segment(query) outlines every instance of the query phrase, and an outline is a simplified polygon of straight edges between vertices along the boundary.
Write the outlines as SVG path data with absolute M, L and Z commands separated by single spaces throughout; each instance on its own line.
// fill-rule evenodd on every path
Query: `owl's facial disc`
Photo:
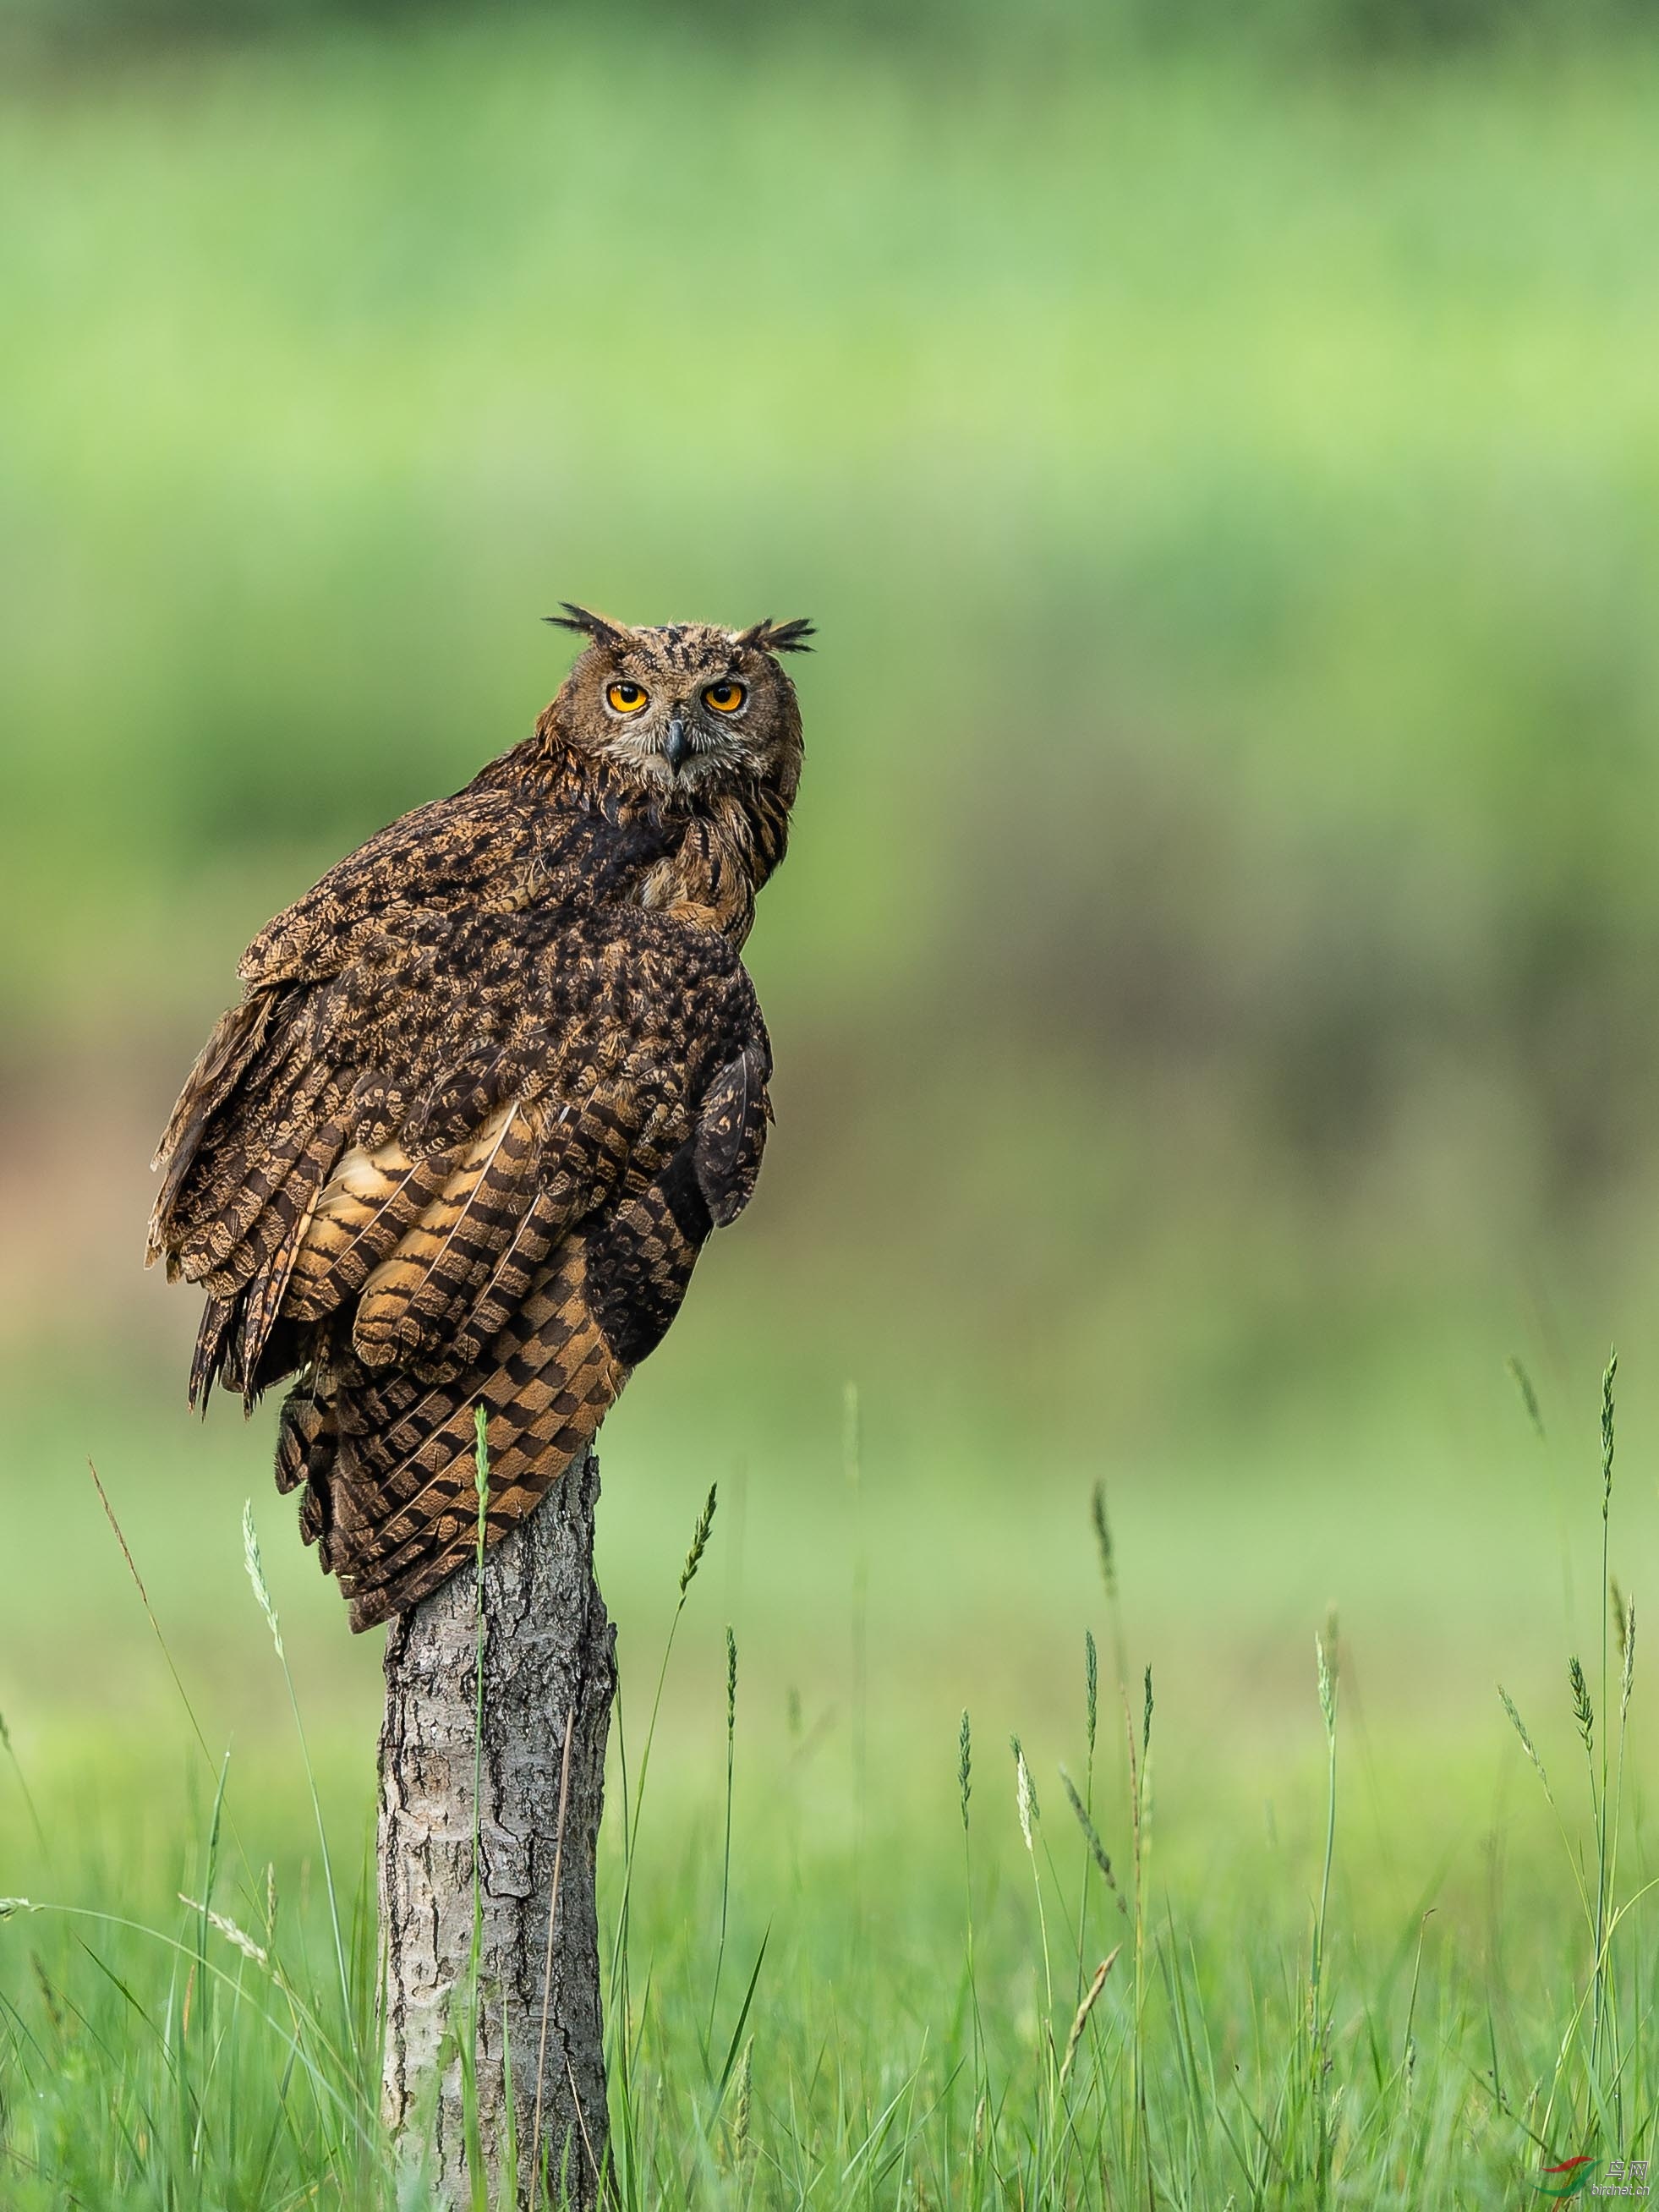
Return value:
M 623 677 L 608 684 L 603 696 L 610 724 L 604 749 L 655 781 L 686 786 L 743 763 L 746 749 L 732 741 L 735 734 L 720 726 L 740 711 L 740 706 L 710 710 L 694 686 L 687 692 L 680 684 L 648 688 L 643 684 Z M 707 688 L 741 700 L 743 687 L 730 682 Z
M 601 693 L 607 724 L 604 750 L 628 763 L 651 781 L 690 793 L 708 783 L 755 769 L 750 735 L 741 727 L 750 697 L 750 687 L 729 669 L 647 665 L 648 655 L 637 652 L 617 656 L 614 672 Z
M 700 623 L 629 629 L 609 624 L 576 662 L 559 701 L 561 725 L 573 743 L 605 757 L 649 789 L 694 806 L 724 793 L 768 783 L 793 799 L 800 766 L 799 721 L 792 686 L 773 657 L 746 635 Z

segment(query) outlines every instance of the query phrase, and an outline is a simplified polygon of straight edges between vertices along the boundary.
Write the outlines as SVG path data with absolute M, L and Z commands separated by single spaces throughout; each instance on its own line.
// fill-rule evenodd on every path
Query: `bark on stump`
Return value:
M 597 2202 L 608 2141 L 594 1878 L 606 1741 L 615 1685 L 614 1632 L 592 1575 L 594 1510 L 599 1490 L 598 1457 L 590 1451 L 555 1484 L 538 1510 L 485 1553 L 478 1887 L 483 1916 L 476 2066 L 479 2134 L 493 2205 L 507 2142 L 508 2058 L 522 2205 L 543 2203 L 532 2191 L 532 2141 L 539 2092 L 542 2164 L 550 2179 L 549 2200 L 587 2208 Z M 473 1808 L 477 1678 L 476 1572 L 470 1565 L 392 1625 L 384 1654 L 387 1708 L 380 1741 L 379 1853 L 381 1936 L 386 1956 L 384 2112 L 395 2136 L 457 2207 L 469 2203 L 459 2038 L 467 2031 L 473 1925 Z M 544 2051 L 544 1997 L 556 1855 L 559 1863 Z M 566 1718 L 572 1741 L 561 1847 L 559 1811 Z

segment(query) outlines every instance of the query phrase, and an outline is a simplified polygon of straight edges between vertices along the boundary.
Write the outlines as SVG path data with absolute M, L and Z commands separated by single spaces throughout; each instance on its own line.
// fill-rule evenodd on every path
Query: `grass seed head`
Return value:
M 1108 1601 L 1115 1603 L 1117 1596 L 1117 1583 L 1114 1544 L 1107 1513 L 1104 1480 L 1095 1482 L 1091 1499 L 1091 1516 L 1097 1542 L 1103 1579 Z
M 957 1773 L 962 1823 L 965 1832 L 969 1826 L 969 1808 L 971 1792 L 971 1739 L 969 1711 L 965 1707 L 962 1712 L 958 1743 L 958 1767 Z
M 224 1916 L 182 1893 L 179 1893 L 179 1901 L 192 1911 L 201 1915 L 249 1959 L 262 1967 L 269 1965 L 269 1953 L 235 1923 Z
M 1149 1663 L 1145 1668 L 1144 1681 L 1144 1694 L 1141 1740 L 1142 1758 L 1144 1762 L 1149 1751 L 1151 1729 L 1154 1705 L 1152 1667 Z
M 1617 1352 L 1611 1351 L 1603 1376 L 1601 1421 L 1603 1483 L 1602 1507 L 1604 1522 L 1608 1515 L 1613 1480 L 1615 1442 L 1614 1415 L 1614 1385 L 1618 1364 Z
M 483 1635 L 483 1572 L 487 1540 L 487 1510 L 489 1493 L 489 1468 L 487 1442 L 487 1411 L 482 1402 L 475 1407 L 475 1487 L 476 1498 L 475 1564 L 477 1577 L 477 1600 L 480 1611 L 479 1634 Z
M 1547 1778 L 1540 1757 L 1513 1701 L 1501 1682 L 1498 1686 L 1501 1702 L 1527 1757 L 1539 1775 L 1547 1795 L 1549 1790 Z
M 1029 1853 L 1034 1853 L 1033 1822 L 1040 1820 L 1040 1811 L 1028 1762 L 1018 1735 L 1011 1735 L 1010 1743 L 1016 1761 L 1017 1808 L 1024 1843 Z
M 1575 1724 L 1587 1751 L 1593 1749 L 1595 1716 L 1584 1671 L 1577 1656 L 1574 1655 L 1570 1660 L 1569 1676 Z
M 1120 1911 L 1124 1909 L 1122 1898 L 1118 1890 L 1110 1859 L 1097 1831 L 1066 1768 L 1062 1765 L 1059 1771 L 1068 1801 L 1082 1830 L 1089 1850 L 1109 1887 L 1118 1899 Z
M 478 1499 L 481 1517 L 489 1491 L 489 1460 L 487 1437 L 488 1412 L 482 1401 L 475 1408 L 475 1486 Z
M 1636 1636 L 1636 1616 L 1633 1599 L 1628 1601 L 1621 1623 L 1620 1646 L 1622 1665 L 1620 1691 L 1620 1718 L 1622 1723 L 1628 1710 L 1633 1680 L 1633 1666 Z
M 1538 1398 L 1528 1371 L 1518 1357 L 1512 1354 L 1506 1362 L 1506 1368 L 1516 1385 L 1528 1421 L 1540 1442 L 1546 1442 L 1546 1433 Z
M 726 1712 L 728 1742 L 734 1735 L 736 1699 L 738 1680 L 738 1649 L 733 1629 L 728 1624 L 726 1633 L 727 1662 L 726 1674 Z
M 1079 2007 L 1069 2033 L 1060 2070 L 1060 2079 L 1062 2085 L 1069 2075 L 1086 2022 L 1121 1948 L 1120 1944 L 1100 1963 Z
M 733 2165 L 741 2167 L 748 2153 L 751 2119 L 752 2092 L 752 2057 L 754 2038 L 751 2033 L 745 2042 L 739 2059 L 735 2087 L 735 2098 L 731 2134 L 731 2154 Z
M 1085 1704 L 1087 1744 L 1091 1762 L 1095 1752 L 1097 1735 L 1098 1676 L 1097 1648 L 1091 1632 L 1085 1630 Z
M 1340 1655 L 1335 1611 L 1332 1609 L 1328 1614 L 1324 1632 L 1316 1634 L 1318 1697 L 1328 1741 L 1334 1738 L 1338 1696 Z
M 696 1574 L 707 1547 L 717 1504 L 717 1486 L 711 1484 L 706 1501 L 695 1527 L 691 1541 L 679 1581 L 679 1596 L 684 1598 Z
M 245 1504 L 242 1524 L 246 1568 L 257 1601 L 267 1621 L 279 1659 L 286 1656 L 277 1618 L 264 1572 L 250 1498 Z

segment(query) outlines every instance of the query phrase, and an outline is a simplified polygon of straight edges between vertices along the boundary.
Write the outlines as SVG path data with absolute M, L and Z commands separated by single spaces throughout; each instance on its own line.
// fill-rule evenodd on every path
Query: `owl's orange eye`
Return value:
M 726 714 L 733 714 L 742 707 L 746 698 L 746 689 L 740 684 L 729 679 L 716 683 L 706 688 L 702 696 L 705 703 L 716 712 Z
M 647 694 L 640 684 L 620 679 L 608 686 L 606 696 L 610 707 L 619 714 L 634 714 L 647 705 Z

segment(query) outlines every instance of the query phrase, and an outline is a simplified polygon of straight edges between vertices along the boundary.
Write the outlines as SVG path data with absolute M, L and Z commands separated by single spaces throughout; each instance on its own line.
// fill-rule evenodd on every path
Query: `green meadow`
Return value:
M 1508 40 L 1392 34 L 1241 41 L 1194 17 L 1178 40 L 965 16 L 515 10 L 286 21 L 240 41 L 186 23 L 115 44 L 90 6 L 12 58 L 0 96 L 0 663 L 6 673 L 0 973 L 0 2162 L 6 2210 L 408 2207 L 374 2121 L 371 1826 L 380 1672 L 269 1482 L 272 1410 L 184 1413 L 193 1298 L 140 1272 L 149 1148 L 249 935 L 343 850 L 521 735 L 568 663 L 539 617 L 571 597 L 635 619 L 812 616 L 819 649 L 798 668 L 810 752 L 793 848 L 749 948 L 778 1054 L 777 1126 L 754 1207 L 707 1252 L 685 1313 L 603 1432 L 599 1566 L 623 1662 L 601 1922 L 630 1880 L 630 1942 L 611 2005 L 613 2128 L 628 2206 L 1514 2206 L 1657 2159 L 1651 1592 L 1659 1522 L 1659 262 L 1658 57 L 1629 26 Z M 250 1498 L 314 1776 L 242 1558 Z M 619 1810 L 674 1638 L 630 1869 Z M 676 1624 L 681 1562 L 711 1484 L 714 1534 Z M 1612 1462 L 1600 1393 L 1618 1343 Z

